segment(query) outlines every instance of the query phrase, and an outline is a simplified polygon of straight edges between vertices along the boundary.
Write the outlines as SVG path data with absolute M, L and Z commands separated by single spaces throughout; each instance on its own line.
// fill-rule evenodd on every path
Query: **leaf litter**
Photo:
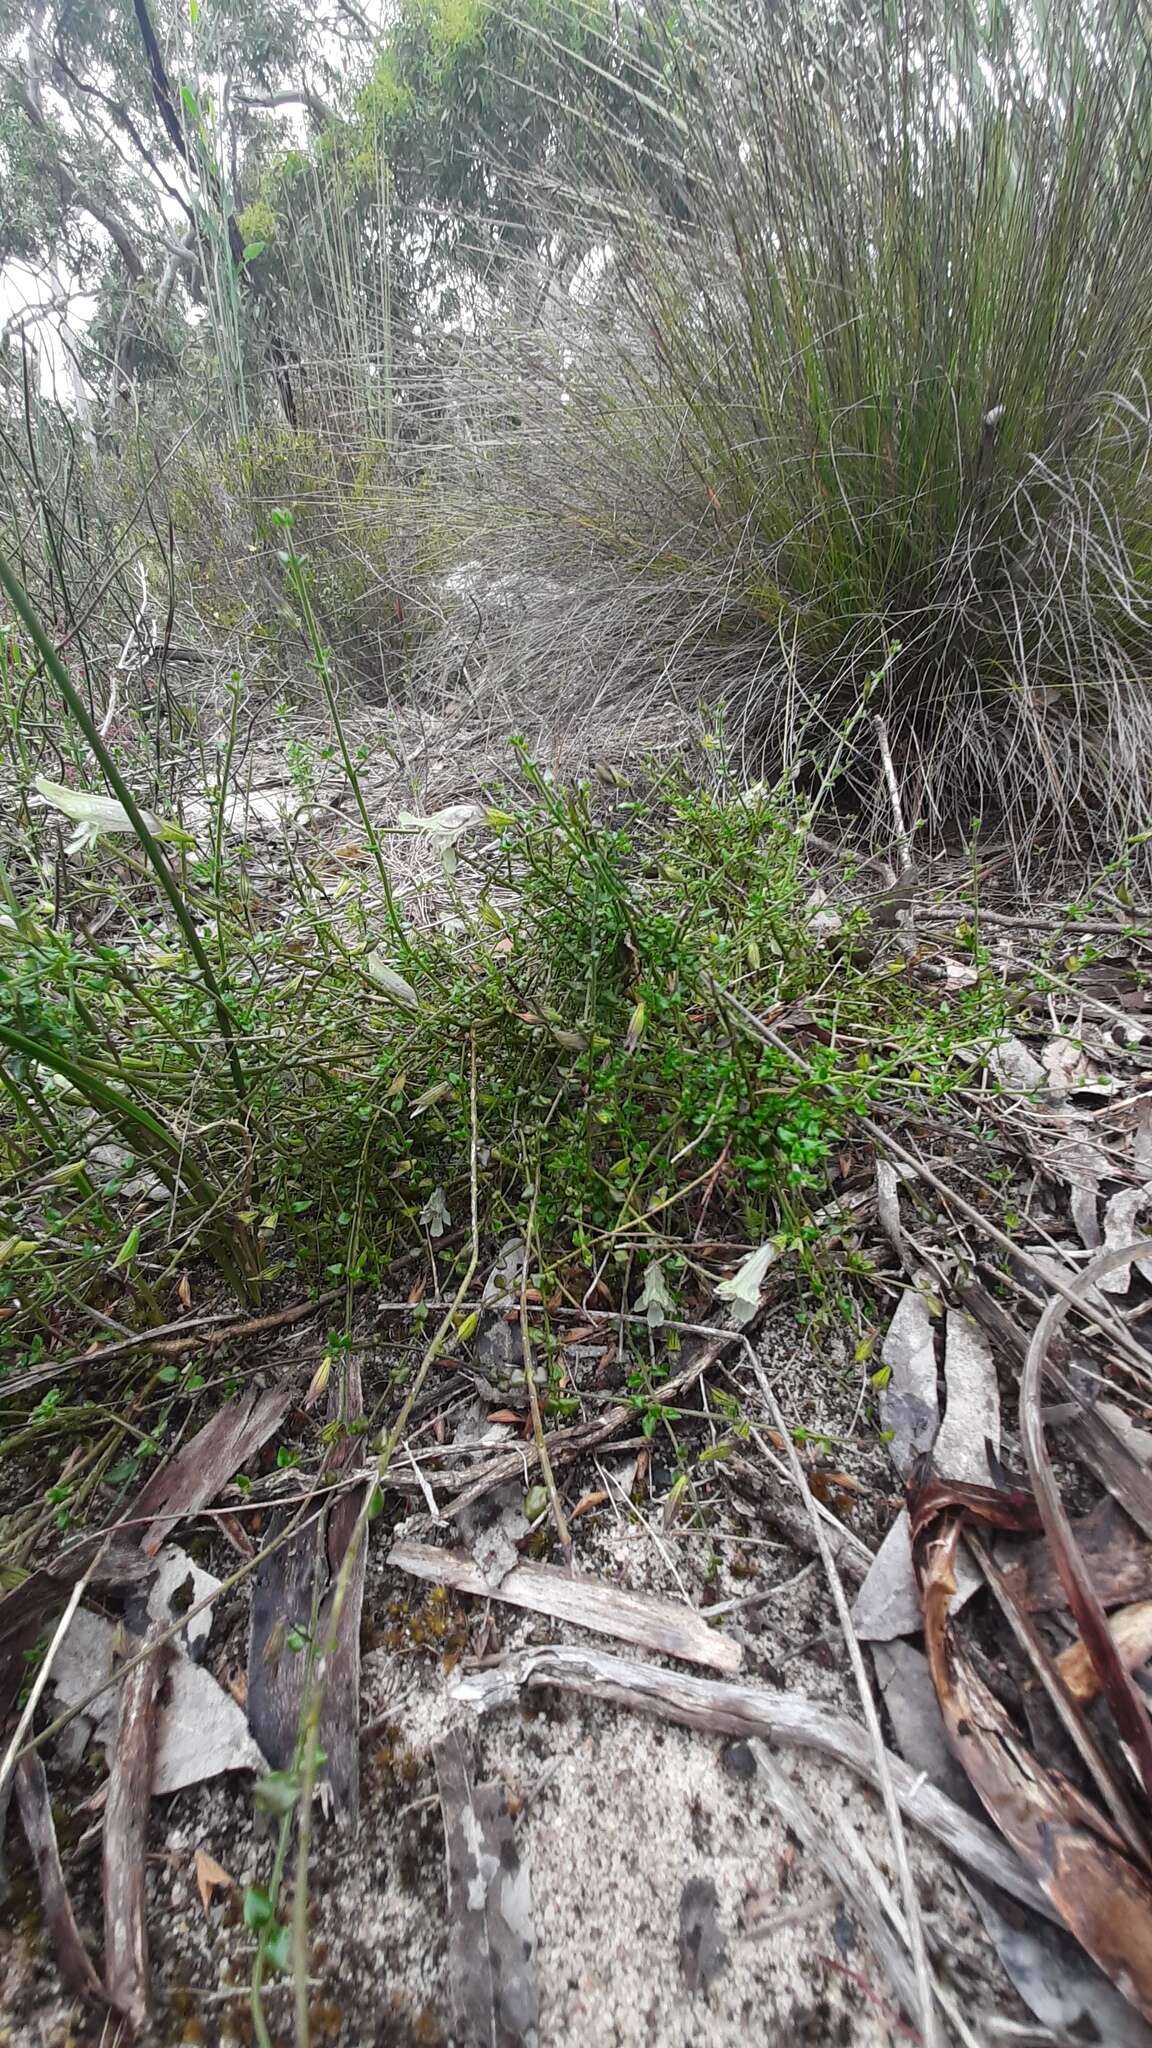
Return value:
M 1086 1360 L 1101 1378 L 1103 1332 L 1148 1282 L 1152 1254 L 1130 1242 L 1144 1212 L 1150 1159 L 1136 1147 L 1148 1120 L 1134 1115 L 1115 1071 L 1119 1055 L 1090 1052 L 1071 1030 L 1032 1053 L 1017 1039 L 998 1063 L 1004 1117 L 1028 1150 L 1051 1138 L 1048 1185 L 1062 1185 L 1073 1239 L 1062 1238 L 1059 1214 L 1047 1213 L 1042 1256 L 1065 1275 L 1055 1299 L 1066 1315 L 1069 1295 L 1094 1287 L 1098 1320 L 1078 1324 L 1071 1359 L 1055 1344 L 1044 1378 L 1044 1402 L 1052 1407 L 1061 1444 L 1060 1483 L 1073 1489 L 1077 1511 L 1033 1533 L 1052 1502 L 1029 1459 L 1031 1486 L 1005 1473 L 999 1462 L 1005 1430 L 1008 1456 L 1019 1460 L 1021 1446 L 1000 1418 L 1001 1379 L 1008 1359 L 1019 1369 L 1042 1271 L 1039 1254 L 1025 1265 L 1023 1287 L 1005 1270 L 1006 1305 L 987 1319 L 995 1351 L 962 1311 L 974 1289 L 946 1230 L 936 1236 L 932 1280 L 897 1289 L 895 1314 L 880 1346 L 886 1378 L 876 1391 L 891 1467 L 908 1484 L 913 1520 L 904 1519 L 900 1571 L 887 1598 L 902 1601 L 887 1644 L 876 1644 L 877 1673 L 895 1740 L 910 1756 L 906 1765 L 889 1749 L 879 1759 L 859 1722 L 793 1690 L 694 1678 L 665 1664 L 651 1665 L 559 1644 L 516 1648 L 517 1632 L 572 1615 L 570 1604 L 549 1607 L 539 1588 L 569 1580 L 566 1571 L 524 1557 L 532 1521 L 519 1513 L 534 1463 L 533 1442 L 511 1443 L 512 1420 L 471 1439 L 441 1431 L 442 1451 L 380 1475 L 383 1492 L 409 1519 L 394 1529 L 392 1572 L 378 1562 L 370 1568 L 373 1595 L 418 1561 L 436 1638 L 479 1645 L 480 1664 L 491 1663 L 493 1639 L 501 1662 L 449 1677 L 454 1698 L 473 1707 L 512 1702 L 522 1685 L 548 1687 L 601 1703 L 585 1711 L 599 1714 L 626 1707 L 698 1730 L 686 1743 L 728 1735 L 775 1742 L 774 1754 L 750 1752 L 757 1779 L 800 1838 L 821 1879 L 812 1907 L 818 1918 L 830 1896 L 842 1897 L 878 1967 L 874 1978 L 831 1933 L 823 1982 L 856 1983 L 867 2008 L 887 2000 L 948 2038 L 966 2039 L 967 2021 L 946 1981 L 949 1963 L 931 1936 L 931 2020 L 926 2020 L 922 1980 L 913 1964 L 915 1934 L 893 1891 L 876 1882 L 876 1850 L 864 1847 L 865 1809 L 854 1802 L 848 1837 L 815 1815 L 821 1793 L 801 1761 L 811 1744 L 876 1783 L 877 1768 L 906 1814 L 999 1891 L 980 1902 L 1014 1982 L 1044 2025 L 1073 2027 L 1107 1986 L 1069 1940 L 1074 1934 L 1128 2000 L 1110 2038 L 1137 2042 L 1151 1997 L 1146 1960 L 1152 1894 L 1141 1853 L 1122 1843 L 1094 1797 L 1100 1789 L 1076 1780 L 1076 1760 L 1040 1764 L 1020 1731 L 1022 1673 L 1013 1634 L 997 1635 L 998 1608 L 980 1590 L 984 1580 L 968 1548 L 987 1559 L 987 1575 L 1020 1616 L 1034 1616 L 1019 1636 L 1062 1677 L 1074 1713 L 1133 1697 L 1127 1671 L 1148 1655 L 1149 1546 L 1146 1512 L 1130 1520 L 1132 1507 L 1152 1498 L 1143 1464 L 1131 1446 L 1128 1410 L 1098 1399 L 1095 1379 L 1082 1377 Z M 121 1560 L 117 1576 L 103 1575 L 99 1598 L 148 1627 L 168 1618 L 166 1670 L 156 1656 L 137 1661 L 132 1631 L 85 1606 L 75 1618 L 56 1660 L 53 1683 L 62 1703 L 76 1708 L 118 1659 L 129 1667 L 123 1683 L 105 1692 L 90 1718 L 111 1752 L 112 1770 L 103 1811 L 107 1870 L 110 1837 L 125 1883 L 114 1882 L 106 1929 L 104 1979 L 117 2007 L 143 2025 L 156 1988 L 142 1879 L 151 1792 L 173 1785 L 162 1776 L 166 1724 L 195 1715 L 178 1707 L 179 1686 L 194 1672 L 268 1734 L 268 1762 L 283 1772 L 292 1770 L 304 1687 L 298 1682 L 320 1655 L 328 1659 L 335 1714 L 325 1726 L 323 1770 L 340 1811 L 355 1817 L 362 1708 L 376 1690 L 398 1690 L 394 1652 L 377 1649 L 362 1666 L 361 1619 L 370 1563 L 351 1550 L 372 1481 L 364 1466 L 365 1436 L 352 1428 L 362 1413 L 356 1373 L 341 1377 L 344 1395 L 329 1394 L 329 1448 L 319 1475 L 329 1492 L 314 1493 L 305 1474 L 270 1474 L 271 1521 L 258 1516 L 247 1684 L 234 1673 L 231 1692 L 189 1653 L 221 1663 L 200 1622 L 182 1634 L 171 1619 L 184 1603 L 228 1606 L 201 1562 L 164 1549 L 178 1523 L 211 1508 L 220 1523 L 244 1506 L 229 1492 L 234 1472 L 252 1461 L 288 1416 L 292 1392 L 286 1385 L 228 1403 L 143 1491 L 134 1507 L 140 1555 L 155 1568 L 146 1600 Z M 439 1795 L 448 1850 L 448 1958 L 446 1980 L 462 2038 L 515 2040 L 556 2039 L 556 1993 L 545 1976 L 502 2005 L 494 1960 L 510 1925 L 518 1930 L 523 1960 L 547 1957 L 532 1926 L 542 1908 L 516 1908 L 504 1928 L 491 1921 L 469 1928 L 467 1915 L 488 1911 L 478 1873 L 499 1866 L 528 1871 L 518 1839 L 523 1831 L 545 1863 L 548 1831 L 536 1813 L 518 1818 L 519 1795 L 492 1783 L 474 1785 L 472 1762 L 458 1734 L 436 1736 L 422 1747 L 442 1778 Z M 801 1439 L 806 1486 L 784 1519 L 757 1518 L 757 1501 L 792 1484 L 771 1466 L 771 1437 L 729 1443 L 691 1486 L 736 1531 L 767 1527 L 792 1538 L 803 1555 L 856 1557 L 880 1537 L 882 1559 L 900 1519 L 875 1461 L 854 1512 L 869 1519 L 838 1528 L 844 1544 L 823 1539 L 819 1487 L 833 1467 L 818 1438 Z M 561 1422 L 547 1430 L 551 1466 L 597 1505 L 582 1523 L 588 1548 L 580 1577 L 604 1596 L 600 1632 L 617 1633 L 628 1589 L 633 1611 L 655 1617 L 661 1600 L 649 1585 L 617 1589 L 606 1571 L 608 1529 L 594 1526 L 615 1506 L 611 1490 L 595 1486 L 591 1458 L 636 1422 L 633 1404 L 609 1400 L 595 1421 Z M 730 1933 L 741 1917 L 720 1873 L 693 1875 L 687 1843 L 668 1909 L 669 1938 L 698 1997 L 723 2000 L 745 1966 Z M 714 1296 L 730 1312 L 729 1331 L 697 1338 L 667 1384 L 666 1405 L 703 1398 L 706 1405 L 741 1382 L 739 1330 L 754 1327 L 787 1253 L 772 1239 L 745 1256 Z M 633 1522 L 621 1526 L 641 1546 L 643 1579 L 670 1581 L 685 1620 L 692 1613 L 677 1523 L 654 1467 L 655 1451 L 641 1440 L 634 1484 L 662 1510 L 652 1521 L 632 1503 Z M 506 1568 L 493 1585 L 467 1554 L 433 1550 L 421 1540 L 428 1524 L 420 1518 L 431 1503 L 433 1527 L 479 1501 L 493 1501 L 507 1537 Z M 205 1930 L 214 1935 L 223 1898 L 245 1882 L 250 1853 L 242 1849 L 238 1877 L 225 1839 L 205 1837 L 188 1850 L 188 1870 Z M 941 1192 L 897 1151 L 899 1183 L 885 1195 L 886 1234 L 906 1272 L 934 1225 L 901 1215 L 901 1190 L 914 1208 L 926 1186 Z M 634 1311 L 662 1343 L 679 1307 L 660 1260 L 650 1260 L 632 1296 Z M 756 1593 L 742 1612 L 738 1581 L 729 1580 L 735 1648 L 755 1671 L 765 1650 L 757 1619 L 774 1588 Z M 996 1832 L 932 1783 L 942 1769 L 941 1727 L 977 1793 Z M 1110 1615 L 1105 1649 L 1082 1593 L 1067 1571 L 1068 1544 L 1081 1544 L 1094 1602 Z M 324 1612 L 343 1562 L 352 1563 L 351 1621 L 325 1633 Z M 1112 1743 L 1107 1770 L 1127 1774 L 1125 1800 L 1146 1830 L 1141 1789 L 1127 1762 L 1138 1741 Z M 48 1858 L 47 1898 L 62 1965 L 69 1954 L 63 1869 L 56 1884 Z M 35 1604 L 9 1593 L 0 1614 L 21 1659 Z M 487 1596 L 496 1592 L 506 1603 L 519 1575 L 529 1599 L 525 1616 L 500 1627 Z M 421 1753 L 420 1714 L 431 1710 L 432 1698 L 400 1683 L 399 1696 L 410 1708 L 413 1757 Z M 1092 1248 L 1094 1232 L 1113 1256 L 1108 1271 L 1081 1276 L 1079 1252 Z M 798 1654 L 811 1693 L 820 1691 L 820 1645 L 827 1632 Z M 1134 1368 L 1143 1336 L 1139 1317 L 1124 1327 L 1118 1354 Z M 181 1778 L 182 1797 L 210 1800 L 204 1774 Z M 611 1353 L 611 1323 L 591 1311 L 601 1357 Z M 938 1710 L 933 1743 L 925 1742 L 928 1675 Z M 639 1634 L 636 1647 L 676 1658 L 685 1651 Z M 515 1334 L 516 1275 L 498 1320 Z M 459 1623 L 442 1621 L 453 1599 L 474 1601 Z M 100 1652 L 86 1670 L 81 1655 L 95 1623 Z M 72 1982 L 97 1995 L 72 1949 Z M 1085 1494 L 1085 1472 L 1107 1489 L 1102 1501 Z M 603 1722 L 602 1743 L 621 1742 L 618 1722 Z M 987 1682 L 999 1656 L 1008 1660 L 995 1691 Z M 927 1867 L 917 1840 L 913 1867 L 922 1885 Z M 970 1591 L 962 1618 L 955 1599 L 958 1580 Z M 783 1906 L 778 1940 L 786 1940 L 793 1911 Z M 470 1904 L 460 1905 L 462 1876 L 470 1867 Z M 43 1586 L 58 1602 L 67 1575 Z M 20 1764 L 17 1787 L 26 1784 L 34 1755 Z M 741 1554 L 717 1536 L 717 1548 L 735 1562 Z M 224 1769 L 259 1768 L 256 1746 L 248 1761 Z M 293 1492 L 289 1505 L 276 1508 L 277 1493 Z M 725 1637 L 713 1629 L 714 1662 Z M 960 1207 L 965 1229 L 973 1231 L 972 1214 Z M 285 1698 L 274 1712 L 267 1702 L 283 1690 Z M 453 1645 L 447 1659 L 456 1664 L 462 1651 Z M 794 1764 L 785 1774 L 780 1746 Z M 104 1711 L 119 1698 L 120 1716 Z M 931 1763 L 909 1754 L 919 1746 Z

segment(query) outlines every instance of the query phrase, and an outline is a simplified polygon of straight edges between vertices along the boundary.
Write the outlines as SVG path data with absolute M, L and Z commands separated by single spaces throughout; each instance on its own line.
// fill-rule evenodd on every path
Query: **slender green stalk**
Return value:
M 0 584 L 31 637 L 72 718 L 79 727 L 112 792 L 124 808 L 153 871 L 170 904 L 179 927 L 214 1006 L 237 1097 L 243 1103 L 248 1095 L 238 1053 L 234 1024 L 227 1003 L 183 897 L 156 838 L 150 830 L 88 708 L 51 643 L 25 591 L 5 557 L 0 554 Z

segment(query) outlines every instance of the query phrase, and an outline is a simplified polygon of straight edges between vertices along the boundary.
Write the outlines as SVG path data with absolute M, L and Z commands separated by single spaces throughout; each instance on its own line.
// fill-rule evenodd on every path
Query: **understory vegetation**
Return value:
M 247 7 L 168 16 L 133 6 L 0 15 L 6 315 L 0 339 L 0 549 L 5 563 L 0 688 L 6 793 L 0 937 L 4 1359 L 17 1371 L 51 1356 L 65 1328 L 163 1318 L 198 1260 L 256 1304 L 282 1279 L 352 1292 L 427 1259 L 447 1288 L 477 1199 L 486 1243 L 530 1231 L 557 1287 L 691 1296 L 707 1227 L 745 1244 L 796 1232 L 842 1176 L 855 1115 L 881 1101 L 906 1120 L 963 1081 L 1005 1016 L 970 924 L 971 983 L 940 990 L 871 943 L 866 909 L 823 929 L 804 837 L 813 824 L 887 846 L 895 788 L 902 861 L 966 849 L 1023 881 L 1085 859 L 1123 905 L 1142 874 L 1148 836 L 1150 51 L 1139 10 L 1103 4 L 742 11 L 682 0 L 643 13 L 543 0 L 512 16 L 482 0 L 410 0 L 389 24 Z M 490 728 L 577 728 L 587 765 L 601 730 L 655 711 L 694 739 L 581 780 L 525 741 L 496 777 L 459 762 L 456 803 L 429 805 L 411 735 L 462 695 Z M 334 773 L 352 843 L 307 807 L 273 852 L 252 837 L 249 795 L 272 744 L 306 805 Z M 800 1017 L 805 1070 L 742 1033 L 725 1000 Z M 412 806 L 378 805 L 381 763 Z
M 29 1603 L 7 1645 L 20 1724 L 0 1781 L 49 1734 L 37 1689 L 122 1526 L 144 1541 L 228 1496 L 211 1530 L 245 1559 L 216 1590 L 246 1599 L 296 1507 L 308 1531 L 309 1621 L 253 1633 L 245 1711 L 286 1649 L 304 1675 L 282 1755 L 256 1794 L 277 1826 L 252 1849 L 260 1883 L 196 1871 L 206 1921 L 215 1886 L 238 1895 L 255 2040 L 271 2047 L 261 1985 L 292 1976 L 296 2042 L 309 2043 L 309 1859 L 325 1697 L 343 1614 L 350 1785 L 360 1769 L 359 1623 L 368 1535 L 410 1418 L 459 1460 L 445 1514 L 414 1456 L 404 1502 L 458 1522 L 482 1430 L 507 1430 L 518 1535 L 540 1560 L 606 1487 L 561 1504 L 549 1446 L 595 1450 L 634 1420 L 646 1484 L 658 1439 L 667 1533 L 702 1470 L 744 1445 L 751 1371 L 827 1563 L 819 1510 L 748 1333 L 786 1269 L 794 1330 L 827 1346 L 874 1452 L 892 1298 L 922 1314 L 918 1370 L 934 1383 L 932 1314 L 980 1288 L 1023 1351 L 1000 1297 L 1021 1243 L 1028 1315 L 1054 1245 L 1040 1145 L 1061 1152 L 1085 1253 L 1147 1213 L 1146 1095 L 1124 1106 L 1141 1184 L 1095 1108 L 1120 1092 L 1111 1059 L 1142 1059 L 1148 886 L 1152 823 L 1152 40 L 1137 0 L 521 0 L 188 0 L 0 0 L 0 1471 L 0 1580 Z M 429 1407 L 442 1368 L 495 1404 L 474 1354 L 492 1323 L 520 1352 L 521 1404 L 457 1425 Z M 227 1437 L 195 1507 L 139 1506 L 141 1484 L 252 1397 L 268 1427 Z M 673 1362 L 723 1311 L 746 1376 L 713 1386 Z M 36 1581 L 76 1533 L 69 1612 L 49 1645 Z M 1079 1122 L 1031 1114 L 1047 1081 L 1053 1102 L 1095 1088 Z M 894 1469 L 903 1483 L 932 1423 L 924 1402 Z M 261 1339 L 289 1327 L 300 1347 L 268 1366 Z M 1015 1033 L 1042 1016 L 1044 1067 Z M 699 1625 L 760 1600 L 741 1586 Z M 1112 947 L 1102 994 L 1077 979 Z
M 804 859 L 804 821 L 786 792 L 738 786 L 723 767 L 722 748 L 615 785 L 559 784 L 513 742 L 507 779 L 487 799 L 376 827 L 350 848 L 307 828 L 292 836 L 274 897 L 265 894 L 266 855 L 227 819 L 228 783 L 213 788 L 197 822 L 149 818 L 150 868 L 118 803 L 42 779 L 4 873 L 2 1075 L 8 1106 L 0 1263 L 0 1348 L 15 1392 L 33 1367 L 19 1443 L 86 1434 L 92 1407 L 58 1388 L 43 1394 L 61 1318 L 162 1321 L 189 1275 L 214 1299 L 204 1263 L 254 1308 L 280 1297 L 285 1273 L 332 1292 L 331 1327 L 349 1326 L 357 1288 L 402 1295 L 415 1280 L 450 1295 L 474 1243 L 532 1242 L 541 1285 L 572 1308 L 591 1299 L 639 1306 L 654 1328 L 704 1297 L 730 1247 L 773 1237 L 803 1251 L 811 1214 L 853 1180 L 853 1116 L 883 1107 L 912 1131 L 963 1090 L 1007 1014 L 1002 986 L 975 966 L 948 992 L 876 946 L 867 909 L 830 919 Z M 724 997 L 785 1026 L 804 1061 L 750 1040 Z M 427 872 L 415 891 L 395 890 L 396 841 L 418 845 Z M 856 1320 L 850 1295 L 816 1271 L 818 1304 Z M 959 927 L 957 943 L 979 962 L 979 928 Z

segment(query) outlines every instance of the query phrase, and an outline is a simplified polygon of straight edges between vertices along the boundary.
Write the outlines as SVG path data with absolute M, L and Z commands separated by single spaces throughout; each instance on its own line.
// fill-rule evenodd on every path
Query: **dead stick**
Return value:
M 516 1651 L 491 1670 L 460 1672 L 449 1685 L 451 1697 L 481 1713 L 518 1704 L 521 1687 L 554 1687 L 636 1710 L 707 1733 L 795 1744 L 844 1765 L 878 1789 L 878 1771 L 871 1741 L 860 1723 L 799 1695 L 744 1686 L 729 1680 L 713 1680 L 589 1648 L 555 1645 Z M 887 1768 L 903 1811 L 967 1866 L 1059 1926 L 1063 1922 L 1015 1855 L 990 1828 L 973 1817 L 895 1755 L 887 1753 Z
M 5 1396 L 18 1393 L 44 1380 L 88 1366 L 98 1366 L 135 1351 L 163 1348 L 168 1355 L 256 1335 L 300 1321 L 342 1295 L 344 1290 L 332 1290 L 310 1302 L 296 1305 L 256 1318 L 238 1322 L 230 1314 L 222 1313 L 166 1324 L 87 1351 L 64 1360 L 54 1359 L 45 1366 L 4 1381 Z

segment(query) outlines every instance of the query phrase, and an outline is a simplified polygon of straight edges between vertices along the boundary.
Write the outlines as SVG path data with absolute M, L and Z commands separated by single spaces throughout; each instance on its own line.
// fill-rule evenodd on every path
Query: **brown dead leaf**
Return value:
M 574 1521 L 583 1515 L 604 1504 L 609 1497 L 606 1491 L 600 1490 L 585 1494 L 576 1504 L 569 1516 L 569 1522 Z
M 961 1521 L 953 1517 L 933 1540 L 922 1529 L 915 1553 L 930 1668 L 949 1742 L 990 1815 L 1030 1870 L 1073 1935 L 1146 2019 L 1152 2020 L 1152 1885 L 1145 1874 L 1124 1855 L 1107 1820 L 1061 1776 L 1042 1767 L 1027 1747 L 1005 1711 L 958 1646 L 949 1617 L 949 1605 L 956 1587 L 955 1566 Z
M 155 1472 L 127 1510 L 132 1526 L 152 1525 L 143 1529 L 140 1546 L 145 1556 L 154 1557 L 177 1522 L 198 1512 L 271 1436 L 291 1404 L 291 1387 L 286 1383 L 263 1392 L 253 1391 L 223 1405 L 185 1445 Z
M 908 1487 L 908 1508 L 913 1538 L 917 1537 L 947 1509 L 956 1509 L 965 1517 L 1019 1534 L 1031 1535 L 1041 1526 L 1038 1509 L 1031 1493 L 1022 1488 L 996 1487 L 943 1479 L 932 1475 L 927 1460 L 920 1460 L 910 1473 Z
M 197 1888 L 205 1914 L 209 1917 L 213 1892 L 221 1887 L 234 1888 L 236 1882 L 208 1852 L 198 1847 L 194 1856 L 194 1869 Z
M 1152 1544 L 1110 1497 L 1072 1524 L 1077 1545 L 1087 1564 L 1097 1595 L 1105 1607 L 1117 1607 L 1152 1597 Z M 1033 1612 L 1051 1611 L 1066 1606 L 1064 1587 L 1045 1537 L 1025 1545 L 1017 1557 L 1005 1567 L 1005 1578 L 1018 1602 Z
M 177 1297 L 180 1304 L 185 1310 L 190 1310 L 192 1305 L 192 1295 L 190 1277 L 185 1271 L 180 1278 L 177 1289 Z
M 848 1512 L 855 1504 L 857 1499 L 865 1490 L 861 1482 L 852 1476 L 841 1471 L 829 1471 L 819 1470 L 809 1473 L 809 1487 L 815 1498 L 832 1512 L 838 1515 Z

